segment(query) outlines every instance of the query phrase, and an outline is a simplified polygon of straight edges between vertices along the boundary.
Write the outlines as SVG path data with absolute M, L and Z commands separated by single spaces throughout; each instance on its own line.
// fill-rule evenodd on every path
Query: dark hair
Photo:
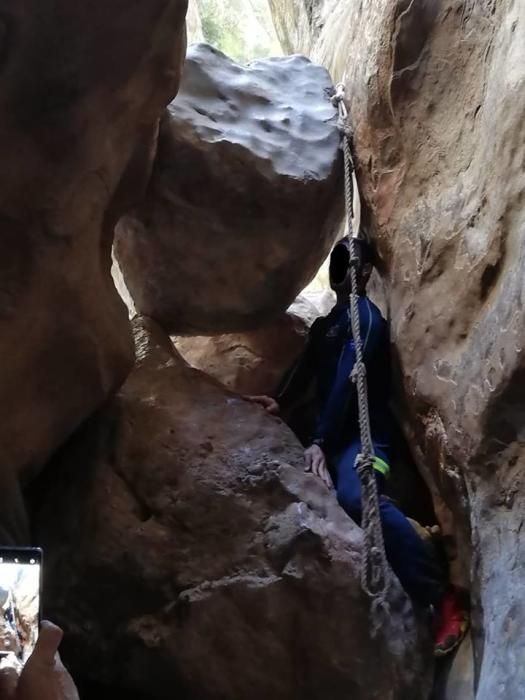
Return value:
M 331 253 L 329 271 L 331 281 L 336 284 L 341 284 L 344 280 L 347 274 L 350 261 L 350 241 L 348 236 L 346 236 L 338 242 Z M 365 240 L 357 237 L 354 242 L 356 252 L 360 260 L 362 266 L 369 264 L 374 264 L 374 256 L 372 246 Z

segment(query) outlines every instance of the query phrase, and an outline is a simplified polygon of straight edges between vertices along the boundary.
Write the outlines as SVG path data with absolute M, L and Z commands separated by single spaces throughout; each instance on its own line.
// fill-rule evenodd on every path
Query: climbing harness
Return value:
M 366 368 L 364 361 L 363 344 L 360 331 L 360 317 L 358 301 L 358 288 L 357 267 L 359 260 L 357 253 L 353 228 L 354 206 L 354 164 L 352 154 L 352 133 L 345 101 L 345 85 L 341 83 L 336 86 L 336 92 L 331 101 L 338 109 L 343 142 L 345 182 L 345 202 L 350 244 L 350 274 L 351 278 L 350 311 L 352 333 L 355 346 L 356 361 L 350 378 L 357 389 L 360 435 L 362 452 L 358 456 L 356 465 L 361 484 L 362 497 L 362 519 L 361 524 L 364 534 L 365 544 L 361 574 L 361 584 L 364 591 L 372 600 L 372 613 L 376 633 L 380 625 L 380 611 L 388 612 L 387 597 L 391 579 L 391 575 L 386 556 L 379 509 L 379 498 L 374 466 L 376 460 L 371 432 L 368 398 Z

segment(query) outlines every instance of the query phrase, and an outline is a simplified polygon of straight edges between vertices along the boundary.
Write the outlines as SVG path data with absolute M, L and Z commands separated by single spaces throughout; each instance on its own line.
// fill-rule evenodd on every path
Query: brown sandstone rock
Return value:
M 208 45 L 195 45 L 189 51 L 180 92 L 163 119 L 153 177 L 143 204 L 119 224 L 116 240 L 116 254 L 127 285 L 138 311 L 156 318 L 170 333 L 235 332 L 259 327 L 283 313 L 316 272 L 334 240 L 341 215 L 341 167 L 336 112 L 328 98 L 333 86 L 327 72 L 302 57 L 269 59 L 241 67 Z
M 308 327 L 301 318 L 292 314 L 285 314 L 274 323 L 254 331 L 250 331 L 240 334 L 230 334 L 206 337 L 180 337 L 175 339 L 175 344 L 179 352 L 190 365 L 205 372 L 218 380 L 231 390 L 243 394 L 267 394 L 275 391 L 285 374 L 300 354 L 306 342 Z
M 69 434 L 117 388 L 132 367 L 133 351 L 126 311 L 111 282 L 110 266 L 113 229 L 120 216 L 139 196 L 148 177 L 160 112 L 177 92 L 184 49 L 185 0 L 97 0 L 89 3 L 31 1 L 4 3 L 0 12 L 0 91 L 3 100 L 0 115 L 0 217 L 2 253 L 0 259 L 0 489 L 2 494 L 0 535 L 3 542 L 26 537 L 23 504 L 16 492 L 18 477 L 28 481 Z
M 308 46 L 313 59 L 327 65 L 336 81 L 345 76 L 360 168 L 358 176 L 383 261 L 393 336 L 396 343 L 407 408 L 406 421 L 414 450 L 438 501 L 437 511 L 453 514 L 465 579 L 473 592 L 477 700 L 505 700 L 524 697 L 525 671 L 520 651 L 525 647 L 525 572 L 520 547 L 525 501 L 525 422 L 523 408 L 524 349 L 525 183 L 525 3 L 508 0 L 475 2 L 399 2 L 387 0 L 364 4 L 317 0 L 306 10 L 290 0 L 273 0 L 284 29 L 298 28 L 300 46 Z
M 67 629 L 66 659 L 78 673 L 116 688 L 141 692 L 147 700 L 269 700 L 304 698 L 312 700 L 420 700 L 428 695 L 429 664 L 424 652 L 428 647 L 397 584 L 391 590 L 392 615 L 375 640 L 371 640 L 367 601 L 360 592 L 357 569 L 362 543 L 361 532 L 339 508 L 333 495 L 303 471 L 302 448 L 284 424 L 229 392 L 201 372 L 189 368 L 152 322 L 136 323 L 138 365 L 114 400 L 71 441 L 51 470 L 42 494 L 38 533 L 47 549 L 46 611 Z

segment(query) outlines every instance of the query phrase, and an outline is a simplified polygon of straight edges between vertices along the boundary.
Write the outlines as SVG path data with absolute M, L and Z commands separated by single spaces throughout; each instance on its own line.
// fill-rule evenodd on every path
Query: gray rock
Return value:
M 258 327 L 284 311 L 313 277 L 336 237 L 342 203 L 341 166 L 336 111 L 328 100 L 333 87 L 327 71 L 298 56 L 257 61 L 244 68 L 208 45 L 197 45 L 190 48 L 180 93 L 163 120 L 153 177 L 143 204 L 120 222 L 116 240 L 116 254 L 128 288 L 139 312 L 155 318 L 171 333 L 192 332 L 229 332 Z

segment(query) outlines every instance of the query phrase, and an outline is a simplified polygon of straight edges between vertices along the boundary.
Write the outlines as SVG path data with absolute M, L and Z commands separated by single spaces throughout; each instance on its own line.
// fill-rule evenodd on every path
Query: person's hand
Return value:
M 333 484 L 328 470 L 326 458 L 322 449 L 318 445 L 314 444 L 305 450 L 305 460 L 306 462 L 305 471 L 311 472 L 321 480 L 325 484 L 328 489 L 332 488 Z
M 79 700 L 79 695 L 73 680 L 69 673 L 62 664 L 58 651 L 63 635 L 62 629 L 48 622 L 43 622 L 35 649 L 26 664 L 19 679 L 15 694 L 8 700 Z
M 266 411 L 268 413 L 272 415 L 278 415 L 280 410 L 279 405 L 276 400 L 268 396 L 262 395 L 256 395 L 254 396 L 245 396 L 245 399 L 253 403 L 255 403 L 263 407 Z

